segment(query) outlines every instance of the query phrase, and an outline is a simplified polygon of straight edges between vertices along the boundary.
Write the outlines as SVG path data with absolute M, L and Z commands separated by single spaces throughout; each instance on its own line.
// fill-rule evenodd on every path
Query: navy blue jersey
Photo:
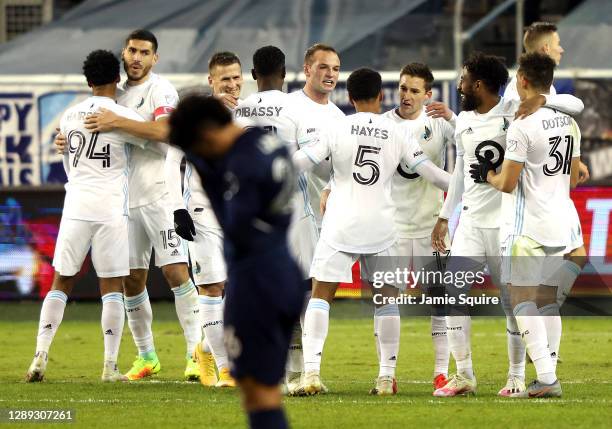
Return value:
M 214 212 L 224 232 L 226 257 L 228 264 L 249 257 L 253 257 L 287 244 L 287 233 L 292 212 L 291 201 L 295 188 L 295 176 L 292 163 L 284 144 L 274 136 L 267 134 L 259 128 L 252 128 L 245 131 L 226 154 L 218 160 L 205 160 L 191 153 L 187 153 L 187 158 L 196 168 L 201 178 L 203 187 L 209 198 Z

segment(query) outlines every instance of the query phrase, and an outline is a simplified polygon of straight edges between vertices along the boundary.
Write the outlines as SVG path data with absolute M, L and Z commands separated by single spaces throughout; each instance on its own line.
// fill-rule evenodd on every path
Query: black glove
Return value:
M 177 234 L 182 238 L 188 241 L 194 241 L 195 232 L 196 233 L 194 224 L 192 219 L 189 213 L 186 209 L 180 209 L 175 211 L 174 212 L 174 227 Z
M 487 183 L 487 178 L 488 172 L 495 169 L 492 162 L 486 159 L 484 159 L 475 164 L 470 164 L 470 175 L 474 180 L 475 183 Z

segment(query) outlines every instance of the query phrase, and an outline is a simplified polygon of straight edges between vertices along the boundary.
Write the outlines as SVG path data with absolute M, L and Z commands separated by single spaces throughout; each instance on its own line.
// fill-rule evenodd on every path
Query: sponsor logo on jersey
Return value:
M 365 127 L 357 125 L 351 125 L 351 135 L 365 136 L 383 139 L 387 139 L 389 134 L 388 130 L 374 127 Z
M 417 157 L 423 154 L 424 153 L 421 149 L 420 151 L 414 152 L 413 155 L 415 157 Z

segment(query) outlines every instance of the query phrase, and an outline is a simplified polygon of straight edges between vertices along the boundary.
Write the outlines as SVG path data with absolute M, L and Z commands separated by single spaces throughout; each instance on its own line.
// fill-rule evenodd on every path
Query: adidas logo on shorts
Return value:
M 105 335 L 114 335 L 111 329 L 107 329 L 109 330 L 105 331 Z
M 179 253 L 178 249 L 175 249 L 171 254 L 171 256 L 180 256 L 180 251 Z

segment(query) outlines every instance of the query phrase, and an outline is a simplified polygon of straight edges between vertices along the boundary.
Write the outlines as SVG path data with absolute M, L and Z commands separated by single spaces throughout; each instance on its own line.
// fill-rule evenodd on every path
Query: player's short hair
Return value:
M 253 56 L 253 67 L 257 75 L 264 76 L 269 76 L 282 73 L 285 67 L 285 56 L 281 49 L 275 46 L 265 46 L 256 50 Z
M 120 63 L 117 57 L 111 52 L 107 50 L 93 50 L 86 58 L 83 64 L 83 73 L 86 78 L 88 83 L 92 86 L 100 86 L 115 83 L 119 77 L 120 69 Z
M 423 79 L 425 83 L 425 87 L 426 91 L 430 91 L 432 89 L 432 85 L 434 81 L 433 75 L 429 67 L 425 64 L 414 62 L 410 63 L 403 67 L 400 73 L 400 80 L 403 75 L 406 75 L 414 77 L 418 77 Z
M 359 68 L 350 74 L 347 80 L 347 88 L 349 96 L 353 101 L 371 100 L 375 98 L 379 95 L 382 88 L 382 80 L 381 76 L 377 71 L 367 68 Z
M 305 52 L 304 59 L 304 64 L 312 64 L 313 60 L 314 54 L 319 51 L 323 51 L 332 52 L 338 55 L 337 51 L 332 47 L 328 45 L 321 43 L 316 43 L 308 48 Z
M 548 90 L 553 83 L 554 75 L 554 71 L 556 64 L 552 58 L 545 54 L 535 52 L 522 54 L 519 60 L 519 72 L 527 79 L 531 86 L 537 89 Z
M 170 114 L 169 123 L 170 127 L 169 142 L 174 145 L 184 149 L 190 149 L 197 140 L 203 130 L 207 128 L 218 128 L 229 124 L 232 120 L 232 113 L 221 102 L 212 96 L 198 95 L 190 95 L 181 100 L 174 111 Z
M 208 64 L 208 68 L 209 72 L 216 66 L 228 66 L 233 64 L 237 64 L 241 67 L 241 63 L 238 57 L 235 53 L 227 51 L 221 51 L 223 52 L 218 52 L 214 54 L 210 59 Z
M 144 29 L 138 29 L 133 31 L 129 34 L 125 40 L 126 47 L 130 40 L 138 40 L 147 41 L 151 43 L 153 47 L 153 52 L 156 53 L 158 48 L 158 42 L 155 36 L 151 31 Z
M 557 27 L 555 24 L 548 22 L 535 22 L 526 28 L 523 41 L 526 52 L 532 52 L 538 49 L 539 43 L 542 37 L 550 35 L 552 33 L 557 32 Z
M 501 87 L 507 83 L 509 75 L 503 58 L 498 56 L 485 54 L 481 52 L 474 52 L 463 64 L 474 80 L 481 80 L 488 89 L 495 94 L 499 93 Z

